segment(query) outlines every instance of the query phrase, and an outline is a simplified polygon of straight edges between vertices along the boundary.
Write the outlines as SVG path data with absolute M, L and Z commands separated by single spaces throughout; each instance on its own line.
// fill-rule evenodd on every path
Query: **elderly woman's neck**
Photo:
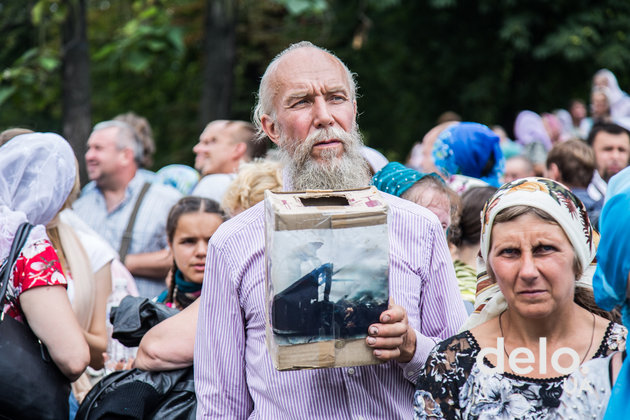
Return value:
M 521 342 L 527 346 L 538 346 L 541 338 L 545 336 L 547 343 L 551 344 L 570 336 L 575 332 L 576 321 L 587 318 L 590 323 L 591 316 L 587 311 L 576 304 L 572 304 L 561 310 L 557 311 L 545 318 L 538 318 L 524 317 L 520 315 L 514 310 L 509 309 L 504 312 L 500 319 L 504 337 L 509 337 L 509 340 L 516 340 Z

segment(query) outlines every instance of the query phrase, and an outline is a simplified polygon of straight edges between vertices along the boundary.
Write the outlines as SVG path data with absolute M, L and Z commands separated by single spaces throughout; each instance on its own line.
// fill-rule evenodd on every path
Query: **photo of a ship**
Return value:
M 368 290 L 363 290 L 334 302 L 330 301 L 330 293 L 333 286 L 335 274 L 333 264 L 325 263 L 301 278 L 292 285 L 274 297 L 272 308 L 272 323 L 274 333 L 283 336 L 310 338 L 326 340 L 336 338 L 347 339 L 366 334 L 368 326 L 378 321 L 380 314 L 387 309 L 387 300 L 377 296 Z M 323 298 L 319 299 L 321 287 L 323 287 Z
M 298 344 L 337 339 L 352 339 L 366 336 L 369 325 L 377 322 L 381 313 L 388 308 L 388 266 L 387 239 L 383 240 L 384 225 L 357 228 L 328 230 L 319 229 L 275 232 L 273 255 L 271 270 L 273 274 L 270 289 L 269 309 L 272 331 L 279 345 Z

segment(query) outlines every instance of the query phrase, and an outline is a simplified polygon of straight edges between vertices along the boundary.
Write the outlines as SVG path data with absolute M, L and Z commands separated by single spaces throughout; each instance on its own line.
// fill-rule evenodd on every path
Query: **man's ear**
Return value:
M 556 163 L 551 163 L 548 167 L 546 172 L 546 176 L 551 179 L 558 182 L 562 182 L 562 177 L 559 168 Z
M 235 160 L 238 160 L 242 158 L 246 154 L 247 150 L 247 144 L 244 142 L 239 142 L 234 145 L 233 156 Z
M 127 166 L 131 164 L 135 161 L 135 155 L 133 150 L 129 147 L 126 147 L 121 150 L 120 151 L 121 159 L 121 163 L 125 166 Z
M 272 119 L 269 115 L 265 114 L 261 116 L 261 125 L 263 130 L 272 142 L 278 145 L 278 142 L 280 131 L 274 119 Z

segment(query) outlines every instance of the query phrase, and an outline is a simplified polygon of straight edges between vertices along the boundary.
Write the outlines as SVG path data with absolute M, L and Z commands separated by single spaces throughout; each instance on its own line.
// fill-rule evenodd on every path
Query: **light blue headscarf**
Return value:
M 614 195 L 610 196 L 603 208 L 600 218 L 600 228 L 601 238 L 597 252 L 598 267 L 593 279 L 594 294 L 597 304 L 605 310 L 611 310 L 617 306 L 621 306 L 622 319 L 625 326 L 630 327 L 630 301 L 626 295 L 627 286 L 630 269 L 630 203 L 630 185 L 625 181 L 625 189 L 617 190 L 613 188 Z M 613 388 L 604 420 L 626 418 L 628 411 L 628 405 L 630 401 L 630 360 L 626 358 Z
M 200 177 L 199 173 L 193 168 L 186 165 L 178 164 L 171 164 L 159 169 L 155 175 L 154 182 L 161 183 L 172 187 L 178 190 L 184 195 L 189 195 L 192 191 L 198 182 Z

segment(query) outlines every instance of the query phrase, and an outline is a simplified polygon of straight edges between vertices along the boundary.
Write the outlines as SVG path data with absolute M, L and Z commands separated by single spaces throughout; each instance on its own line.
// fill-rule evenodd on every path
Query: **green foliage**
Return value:
M 306 14 L 320 14 L 328 9 L 328 5 L 326 0 L 274 0 L 279 4 L 286 8 L 289 13 L 294 16 Z
M 107 71 L 113 71 L 118 67 L 125 71 L 137 74 L 147 74 L 163 67 L 159 64 L 166 59 L 178 63 L 183 56 L 185 49 L 181 29 L 172 25 L 169 10 L 157 5 L 150 1 L 133 1 L 133 9 L 136 15 L 119 28 L 114 30 L 114 38 L 95 51 L 92 57 L 97 63 L 101 61 Z
M 392 158 L 404 159 L 412 144 L 434 125 L 438 116 L 446 110 L 455 110 L 465 119 L 490 124 L 501 123 L 509 132 L 517 112 L 525 108 L 541 112 L 563 107 L 573 96 L 587 99 L 592 75 L 602 66 L 616 73 L 621 87 L 630 92 L 630 3 L 625 0 L 533 0 L 526 2 L 514 0 L 428 0 L 234 0 L 238 11 L 232 118 L 249 120 L 260 78 L 269 60 L 289 44 L 305 39 L 332 50 L 359 76 L 359 123 L 367 143 Z M 201 91 L 201 48 L 206 0 L 88 0 L 88 38 L 90 43 L 93 117 L 95 122 L 132 110 L 151 121 L 157 144 L 156 168 L 172 162 L 192 163 L 192 150 L 202 128 L 197 116 Z M 0 129 L 21 124 L 45 131 L 61 130 L 61 64 L 60 29 L 71 0 L 28 0 L 24 2 L 0 0 L 0 30 L 3 35 L 3 46 L 0 50 Z

